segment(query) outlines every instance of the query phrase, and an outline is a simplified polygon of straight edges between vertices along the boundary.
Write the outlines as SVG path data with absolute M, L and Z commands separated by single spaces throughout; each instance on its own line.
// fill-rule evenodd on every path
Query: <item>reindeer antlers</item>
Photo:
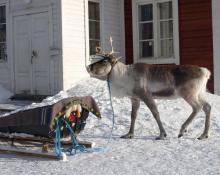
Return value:
M 118 53 L 114 51 L 113 44 L 113 40 L 111 35 L 109 39 L 109 40 L 111 48 L 111 52 L 107 53 L 109 52 L 106 52 L 102 51 L 101 47 L 96 47 L 96 55 L 102 56 L 106 57 L 115 58 L 118 60 L 122 58 L 121 57 L 117 57 L 117 58 L 112 55 L 116 53 Z
M 113 41 L 112 36 L 110 36 L 109 41 L 110 41 L 111 49 L 112 49 L 110 53 L 108 54 L 112 54 L 111 55 L 115 53 L 114 50 L 113 45 Z
M 96 55 L 112 56 L 113 56 L 114 52 L 115 54 L 113 46 L 113 40 L 111 35 L 109 39 L 109 40 L 111 48 L 111 52 L 107 53 L 109 52 L 106 52 L 102 51 L 101 47 L 96 47 Z

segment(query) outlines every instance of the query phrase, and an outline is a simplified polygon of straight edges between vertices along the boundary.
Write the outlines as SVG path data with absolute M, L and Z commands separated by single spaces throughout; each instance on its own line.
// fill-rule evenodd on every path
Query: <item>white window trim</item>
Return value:
M 218 95 L 220 95 L 220 81 L 219 83 L 220 77 L 220 58 L 219 60 L 220 54 L 219 46 L 220 42 L 220 35 L 219 31 L 220 27 L 220 13 L 219 9 L 220 1 L 218 0 L 212 0 L 212 19 L 213 39 L 213 62 L 214 80 L 214 93 Z
M 174 26 L 173 31 L 174 36 L 173 40 L 174 44 L 174 56 L 169 58 L 157 58 L 157 57 L 146 59 L 140 59 L 139 56 L 139 43 L 138 34 L 139 30 L 138 25 L 138 5 L 145 4 L 149 4 L 161 2 L 166 2 L 170 0 L 133 0 L 132 3 L 132 10 L 133 30 L 133 46 L 134 58 L 134 62 L 145 62 L 151 64 L 178 64 L 180 63 L 179 50 L 179 27 L 178 18 L 179 20 L 178 13 L 178 0 L 172 0 L 173 10 L 173 22 Z M 154 53 L 158 51 L 157 45 L 155 45 L 154 48 Z M 154 23 L 154 28 L 157 28 L 157 23 Z M 155 9 L 154 11 L 153 9 L 153 13 L 156 13 Z

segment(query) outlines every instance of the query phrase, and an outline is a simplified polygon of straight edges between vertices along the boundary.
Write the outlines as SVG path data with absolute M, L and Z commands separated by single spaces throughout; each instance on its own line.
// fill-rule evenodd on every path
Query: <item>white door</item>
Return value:
M 30 15 L 18 16 L 14 18 L 14 47 L 15 69 L 15 94 L 33 94 L 48 95 L 50 94 L 49 63 L 49 21 L 48 12 L 33 14 Z

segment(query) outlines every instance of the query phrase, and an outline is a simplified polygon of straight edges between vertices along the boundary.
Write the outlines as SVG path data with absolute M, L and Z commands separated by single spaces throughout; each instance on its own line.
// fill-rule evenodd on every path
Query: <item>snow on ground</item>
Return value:
M 187 118 L 191 112 L 191 108 L 182 99 L 170 100 L 156 100 L 163 124 L 168 136 L 165 140 L 158 141 L 154 138 L 160 133 L 156 123 L 147 107 L 142 102 L 139 112 L 135 129 L 135 138 L 130 140 L 119 139 L 121 135 L 127 133 L 130 123 L 130 115 L 131 105 L 127 98 L 120 99 L 116 98 L 112 99 L 115 112 L 115 127 L 113 133 L 113 138 L 110 144 L 108 152 L 90 153 L 78 154 L 69 158 L 69 162 L 55 161 L 50 161 L 41 159 L 21 157 L 10 155 L 0 155 L 0 161 L 1 175 L 9 175 L 14 174 L 18 175 L 47 174 L 67 175 L 71 174 L 78 175 L 139 175 L 143 175 L 150 174 L 155 175 L 159 174 L 166 175 L 186 174 L 211 175 L 220 173 L 220 97 L 215 95 L 208 94 L 208 100 L 212 106 L 210 138 L 202 141 L 195 139 L 203 132 L 204 126 L 204 113 L 200 112 L 191 125 L 188 132 L 183 138 L 179 139 L 177 137 L 181 125 Z M 91 113 L 91 115 L 85 129 L 80 136 L 81 139 L 96 142 L 96 145 L 101 147 L 106 145 L 110 133 L 112 122 L 112 113 L 109 99 L 109 95 L 106 82 L 93 79 L 87 79 L 78 83 L 71 89 L 65 92 L 61 92 L 53 97 L 50 97 L 43 101 L 42 105 L 53 103 L 65 97 L 72 96 L 85 96 L 90 95 L 94 97 L 100 107 L 103 119 L 98 121 Z M 38 106 L 40 104 L 34 104 L 30 107 Z

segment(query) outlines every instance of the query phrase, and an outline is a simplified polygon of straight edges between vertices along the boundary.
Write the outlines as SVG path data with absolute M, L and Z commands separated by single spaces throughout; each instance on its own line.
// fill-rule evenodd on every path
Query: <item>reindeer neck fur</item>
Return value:
M 114 66 L 111 71 L 109 77 L 109 79 L 111 86 L 112 91 L 112 95 L 117 97 L 122 98 L 126 96 L 130 96 L 134 95 L 132 93 L 134 85 L 134 80 L 132 74 L 132 65 L 126 65 L 123 63 L 118 61 Z
M 118 61 L 117 64 L 116 62 L 114 66 L 113 64 L 113 67 L 110 73 L 110 79 L 113 78 L 113 79 L 117 77 L 117 78 L 121 78 L 125 76 L 128 72 L 130 70 L 128 70 L 130 66 L 129 65 L 125 65 L 124 63 Z

